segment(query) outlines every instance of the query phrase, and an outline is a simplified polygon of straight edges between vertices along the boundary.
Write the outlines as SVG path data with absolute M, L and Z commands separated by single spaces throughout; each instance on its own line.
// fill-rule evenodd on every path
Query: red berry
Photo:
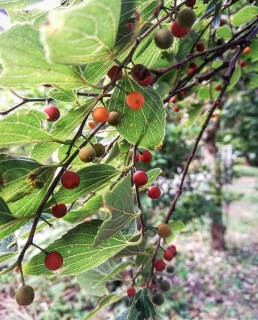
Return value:
M 61 218 L 65 216 L 67 212 L 67 208 L 65 204 L 63 203 L 59 203 L 55 205 L 54 204 L 51 209 L 53 216 L 57 218 Z
M 151 73 L 145 80 L 141 81 L 137 81 L 139 85 L 140 84 L 142 86 L 146 86 L 150 85 L 153 81 L 153 77 Z
M 139 160 L 144 163 L 150 163 L 152 159 L 152 154 L 148 151 L 143 151 L 139 156 Z
M 185 4 L 187 7 L 193 7 L 195 5 L 196 1 L 197 0 L 187 0 Z
M 165 270 L 166 265 L 164 261 L 160 259 L 156 260 L 155 260 L 154 264 L 154 268 L 158 271 L 162 271 Z
M 152 199 L 158 199 L 160 197 L 161 193 L 160 187 L 159 189 L 157 186 L 152 186 L 148 189 L 147 193 L 148 197 Z
M 48 253 L 47 254 L 44 261 L 46 267 L 50 270 L 56 270 L 60 268 L 62 266 L 63 262 L 63 258 L 61 254 L 59 252 L 55 251 L 52 251 Z
M 136 293 L 136 291 L 134 287 L 128 287 L 127 290 L 127 294 L 129 298 L 130 296 L 130 298 L 134 296 Z
M 189 65 L 189 69 L 190 68 L 196 69 L 197 67 L 196 63 L 192 63 Z
M 188 34 L 189 30 L 188 28 L 183 28 L 178 25 L 177 20 L 176 20 L 172 23 L 171 27 L 171 31 L 173 35 L 177 38 L 181 38 Z
M 198 43 L 196 47 L 197 51 L 199 52 L 203 52 L 205 49 L 205 45 L 202 43 Z
M 187 71 L 188 75 L 191 75 L 195 70 L 195 68 L 189 68 Z
M 244 60 L 240 60 L 239 64 L 241 68 L 242 67 L 245 67 L 247 64 L 248 63 Z
M 168 250 L 172 252 L 174 255 L 175 257 L 177 254 L 177 250 L 175 246 L 174 245 L 170 245 L 168 248 Z
M 133 176 L 133 180 L 135 184 L 136 185 L 140 187 L 144 185 L 148 182 L 148 178 L 147 174 L 143 171 L 136 171 Z
M 171 96 L 170 102 L 172 103 L 176 103 L 177 101 L 177 99 L 174 95 L 172 98 Z
M 119 67 L 120 66 L 115 65 L 113 66 L 112 66 L 110 70 L 109 70 L 107 74 L 110 79 L 112 80 L 114 77 Z M 121 79 L 123 75 L 122 71 L 120 71 L 117 76 L 117 79 L 115 80 L 119 80 Z
M 47 121 L 52 122 L 56 121 L 60 116 L 60 114 L 59 110 L 56 106 L 50 105 L 51 106 L 46 106 L 43 110 L 48 116 L 48 117 Z
M 181 94 L 185 95 L 189 92 L 187 90 L 183 90 L 182 89 Z
M 216 84 L 214 87 L 215 90 L 219 91 L 221 89 L 221 85 L 220 84 Z
M 174 106 L 173 109 L 174 112 L 179 112 L 180 109 L 179 106 Z
M 166 261 L 170 261 L 174 258 L 174 254 L 173 251 L 168 249 L 169 250 L 167 250 L 163 253 L 163 257 Z
M 73 189 L 77 187 L 80 183 L 80 179 L 79 175 L 75 172 L 70 171 L 66 171 L 62 176 L 61 178 L 61 182 L 63 186 L 67 189 Z

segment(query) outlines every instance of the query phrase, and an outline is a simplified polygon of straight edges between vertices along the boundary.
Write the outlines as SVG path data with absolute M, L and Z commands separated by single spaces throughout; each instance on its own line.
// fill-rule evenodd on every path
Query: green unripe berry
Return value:
M 86 162 L 86 163 L 91 162 L 95 159 L 96 155 L 96 152 L 94 148 L 90 146 L 86 146 L 82 148 L 81 148 L 78 155 L 81 161 Z
M 174 266 L 169 266 L 166 268 L 166 272 L 169 273 L 174 273 L 175 269 Z
M 96 157 L 100 157 L 104 155 L 106 150 L 105 149 L 104 145 L 103 145 L 100 143 L 96 143 L 94 144 L 93 144 L 92 148 L 94 149 L 96 153 Z
M 157 31 L 154 37 L 154 41 L 157 47 L 161 49 L 167 49 L 172 45 L 173 41 L 173 36 L 171 32 L 167 29 L 161 29 Z
M 121 122 L 121 116 L 118 112 L 114 111 L 111 111 L 109 114 L 108 120 L 107 121 L 109 125 L 114 126 L 118 126 Z
M 164 302 L 164 298 L 162 294 L 160 293 L 155 293 L 152 298 L 152 302 L 157 305 L 159 306 L 163 304 Z
M 178 25 L 183 28 L 191 28 L 194 23 L 196 20 L 196 15 L 194 11 L 192 9 L 188 8 L 184 8 L 180 10 L 176 18 Z
M 22 287 L 18 288 L 15 294 L 15 298 L 17 303 L 21 306 L 27 306 L 31 304 L 33 302 L 35 294 L 34 295 L 34 290 L 31 286 L 27 285 L 23 285 Z
M 167 292 L 170 288 L 170 283 L 166 280 L 162 280 L 160 284 L 160 289 L 165 292 Z

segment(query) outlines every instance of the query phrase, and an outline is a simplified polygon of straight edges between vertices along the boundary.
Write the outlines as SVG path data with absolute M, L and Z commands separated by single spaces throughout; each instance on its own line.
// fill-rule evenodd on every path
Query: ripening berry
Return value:
M 195 23 L 196 19 L 196 15 L 194 11 L 190 8 L 182 8 L 178 13 L 176 18 L 178 25 L 182 28 L 191 28 L 194 23 Z
M 170 102 L 172 103 L 176 103 L 177 102 L 177 98 L 174 96 L 170 98 Z
M 141 81 L 145 81 L 151 74 L 149 70 L 145 65 L 141 64 L 136 64 L 132 67 L 131 71 L 131 75 L 133 79 L 139 83 Z
M 196 50 L 199 52 L 203 52 L 205 49 L 205 45 L 202 43 L 198 43 L 196 46 Z
M 105 147 L 103 144 L 99 143 L 96 143 L 92 145 L 92 147 L 95 151 L 96 157 L 102 157 L 105 153 L 106 152 Z
M 161 271 L 165 270 L 166 266 L 165 262 L 163 260 L 159 259 L 157 260 L 155 260 L 154 263 L 154 267 L 157 271 Z
M 61 254 L 59 252 L 55 251 L 52 251 L 47 253 L 44 262 L 45 266 L 50 270 L 57 270 L 62 266 L 63 262 L 63 258 Z
M 93 119 L 98 122 L 104 122 L 108 120 L 109 116 L 109 112 L 105 107 L 101 106 L 100 106 L 93 109 L 92 114 Z
M 126 98 L 126 102 L 129 107 L 134 110 L 137 110 L 142 108 L 145 102 L 144 96 L 141 93 L 137 92 L 132 92 L 128 94 Z
M 23 286 L 17 289 L 15 293 L 15 298 L 17 303 L 21 306 L 27 306 L 31 304 L 33 302 L 35 294 L 34 295 L 34 290 L 31 286 L 27 285 L 23 285 Z
M 174 106 L 173 109 L 174 112 L 179 112 L 180 108 L 179 106 Z
M 152 154 L 148 151 L 143 151 L 139 156 L 139 160 L 144 163 L 150 163 L 152 159 Z
M 156 33 L 154 37 L 154 41 L 156 46 L 161 49 L 166 49 L 170 48 L 173 42 L 173 36 L 171 32 L 167 29 L 159 29 Z
M 93 161 L 94 160 L 96 156 L 96 152 L 94 148 L 90 146 L 85 146 L 81 148 L 78 155 L 81 161 L 88 163 Z
M 115 111 L 111 111 L 109 114 L 108 120 L 107 121 L 109 125 L 114 126 L 118 126 L 121 122 L 122 119 L 120 114 L 119 113 Z
M 55 120 L 59 119 L 60 115 L 60 111 L 59 110 L 56 106 L 50 105 L 51 106 L 46 106 L 43 110 L 48 116 L 47 121 L 52 122 L 57 121 Z
M 157 229 L 157 233 L 160 237 L 165 238 L 169 237 L 172 233 L 171 227 L 167 224 L 166 223 L 162 223 L 158 225 Z
M 251 48 L 250 47 L 246 47 L 243 51 L 244 54 L 249 54 L 251 52 Z
M 136 186 L 137 185 L 139 187 L 143 186 L 148 182 L 148 178 L 147 174 L 143 171 L 136 171 L 133 175 L 133 180 Z
M 160 197 L 161 193 L 161 189 L 156 186 L 152 186 L 148 189 L 147 193 L 148 197 L 152 199 L 158 199 Z
M 67 189 L 73 189 L 79 186 L 80 182 L 80 178 L 78 174 L 75 172 L 71 171 L 67 171 L 62 175 L 61 180 L 61 182 L 63 186 Z
M 67 208 L 65 204 L 63 203 L 59 203 L 51 207 L 51 211 L 53 216 L 57 218 L 61 218 L 65 216 L 67 212 Z
M 164 302 L 164 298 L 162 294 L 158 292 L 154 294 L 152 298 L 152 302 L 157 305 L 159 306 L 163 304 Z
M 86 126 L 90 129 L 94 129 L 96 125 L 94 121 L 92 120 L 90 120 L 86 122 Z
M 163 254 L 163 258 L 167 261 L 171 261 L 174 257 L 174 252 L 173 254 L 172 250 L 166 250 Z
M 221 89 L 221 85 L 220 84 L 216 84 L 214 87 L 215 90 L 219 91 Z
M 130 296 L 130 298 L 134 296 L 136 293 L 136 291 L 134 287 L 128 287 L 127 290 L 127 294 L 129 298 Z
M 187 35 L 189 31 L 189 29 L 187 28 L 183 28 L 179 26 L 177 20 L 175 20 L 172 24 L 170 28 L 171 28 L 171 31 L 173 35 L 177 38 L 181 38 Z
M 115 76 L 119 67 L 120 66 L 115 65 L 113 66 L 112 66 L 110 70 L 109 70 L 107 74 L 110 79 L 111 79 L 112 81 Z M 120 71 L 117 76 L 116 80 L 120 80 L 121 79 L 123 75 L 122 71 Z
M 170 287 L 170 283 L 166 280 L 163 280 L 161 281 L 159 286 L 161 290 L 165 292 L 169 291 Z
M 240 60 L 239 64 L 241 68 L 242 66 L 242 68 L 247 66 L 247 62 L 244 60 Z

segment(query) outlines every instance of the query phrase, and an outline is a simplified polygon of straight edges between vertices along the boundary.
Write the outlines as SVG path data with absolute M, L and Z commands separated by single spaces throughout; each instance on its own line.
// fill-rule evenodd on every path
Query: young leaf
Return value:
M 116 88 L 113 93 L 108 107 L 110 111 L 118 111 L 122 116 L 121 124 L 116 127 L 117 130 L 128 142 L 136 144 L 148 150 L 155 150 L 161 146 L 164 138 L 165 126 L 165 113 L 163 103 L 158 93 L 150 86 L 142 88 L 142 87 L 128 77 L 125 77 L 120 83 L 123 90 Z M 140 110 L 132 110 L 126 103 L 126 92 L 131 93 L 129 92 L 141 92 L 145 99 L 145 104 Z
M 121 5 L 121 0 L 111 0 L 90 0 L 74 6 L 68 9 L 51 12 L 49 16 L 46 24 L 42 26 L 41 32 L 47 55 L 52 62 L 66 64 L 80 65 L 92 62 L 112 59 L 120 15 Z
M 98 246 L 94 246 L 94 239 L 102 222 L 101 220 L 91 220 L 93 221 L 83 223 L 70 230 L 59 239 L 52 243 L 45 249 L 47 252 L 52 251 L 57 251 L 62 255 L 64 262 L 60 272 L 65 275 L 77 274 L 91 269 L 103 263 L 113 256 L 128 245 L 128 243 L 120 231 L 112 237 Z M 46 268 L 44 263 L 45 253 L 41 252 L 35 256 L 29 261 L 23 265 L 23 273 L 29 275 L 52 274 L 52 272 Z
M 236 27 L 238 26 L 249 22 L 256 18 L 258 14 L 258 7 L 256 6 L 246 6 L 241 9 L 231 18 L 231 22 L 234 27 Z
M 112 236 L 121 229 L 132 220 L 136 218 L 138 214 L 135 214 L 134 209 L 132 194 L 131 183 L 131 176 L 129 175 L 118 183 L 112 191 L 105 194 L 104 197 L 104 203 L 105 207 L 109 212 L 109 218 L 105 219 L 99 230 L 95 240 L 94 245 L 98 245 Z
M 82 87 L 85 83 L 85 81 L 72 67 L 59 64 L 50 63 L 46 60 L 44 51 L 39 39 L 39 33 L 31 24 L 20 24 L 14 26 L 0 35 L 0 58 L 3 64 L 3 71 L 0 77 L 0 86 L 7 88 L 32 87 L 45 83 L 55 84 L 68 89 L 74 89 Z

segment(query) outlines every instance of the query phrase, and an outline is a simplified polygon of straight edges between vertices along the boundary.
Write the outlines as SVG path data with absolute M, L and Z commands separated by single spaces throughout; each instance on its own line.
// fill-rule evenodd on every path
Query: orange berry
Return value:
M 100 122 L 104 122 L 108 120 L 109 116 L 109 112 L 105 107 L 101 106 L 97 107 L 92 111 L 92 116 L 95 121 Z
M 126 102 L 129 107 L 134 110 L 137 110 L 142 108 L 145 102 L 144 96 L 139 92 L 132 92 L 128 94 L 126 98 Z
M 246 47 L 243 51 L 244 54 L 247 54 L 251 52 L 251 48 L 250 47 Z

